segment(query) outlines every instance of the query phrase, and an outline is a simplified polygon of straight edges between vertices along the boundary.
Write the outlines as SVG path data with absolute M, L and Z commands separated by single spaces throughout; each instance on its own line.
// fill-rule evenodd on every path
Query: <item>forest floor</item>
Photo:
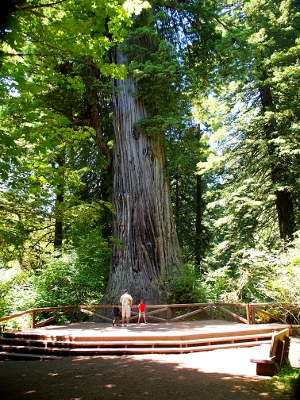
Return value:
M 116 399 L 130 400 L 135 399 L 158 400 L 176 399 L 181 400 L 258 400 L 262 399 L 271 400 L 286 400 L 290 397 L 285 395 L 269 383 L 271 378 L 256 376 L 255 371 L 255 364 L 250 362 L 253 352 L 253 348 L 240 348 L 176 355 L 154 355 L 69 357 L 48 361 L 0 361 L 0 396 L 2 400 L 28 399 L 41 400 L 83 400 Z

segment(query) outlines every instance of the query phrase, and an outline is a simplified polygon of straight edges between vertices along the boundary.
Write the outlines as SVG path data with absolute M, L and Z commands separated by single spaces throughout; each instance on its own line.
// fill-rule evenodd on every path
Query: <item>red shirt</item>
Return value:
M 144 303 L 139 303 L 138 308 L 140 312 L 145 312 L 146 306 Z

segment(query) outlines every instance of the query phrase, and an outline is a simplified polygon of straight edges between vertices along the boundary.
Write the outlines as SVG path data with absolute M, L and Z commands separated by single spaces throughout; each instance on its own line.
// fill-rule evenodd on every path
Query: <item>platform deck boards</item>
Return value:
M 169 323 L 156 323 L 142 324 L 132 323 L 128 326 L 114 326 L 108 323 L 94 322 L 87 322 L 56 326 L 56 325 L 29 329 L 4 334 L 0 341 L 0 359 L 9 358 L 9 354 L 16 357 L 22 353 L 30 353 L 32 357 L 42 355 L 55 355 L 59 356 L 76 355 L 125 354 L 180 353 L 205 351 L 224 348 L 260 346 L 271 343 L 272 333 L 288 326 L 283 324 L 246 325 L 242 323 L 216 320 L 204 321 L 181 321 Z
M 15 333 L 17 337 L 24 335 L 33 339 L 39 337 L 55 340 L 94 341 L 98 339 L 111 341 L 126 340 L 139 340 L 144 341 L 151 340 L 190 340 L 202 338 L 225 337 L 243 335 L 250 335 L 278 331 L 287 327 L 287 325 L 276 323 L 270 324 L 248 325 L 241 323 L 216 320 L 208 320 L 204 321 L 194 321 L 166 323 L 151 323 L 147 324 L 141 323 L 132 323 L 127 326 L 113 326 L 109 323 L 85 322 L 58 326 L 54 325 L 38 328 L 28 329 Z

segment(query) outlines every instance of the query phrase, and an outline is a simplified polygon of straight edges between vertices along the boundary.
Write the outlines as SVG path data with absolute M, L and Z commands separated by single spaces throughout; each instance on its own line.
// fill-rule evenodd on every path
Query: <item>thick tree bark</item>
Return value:
M 292 239 L 295 227 L 294 216 L 294 209 L 291 194 L 288 188 L 287 169 L 288 168 L 280 154 L 278 146 L 276 143 L 276 139 L 278 139 L 278 134 L 276 128 L 276 120 L 273 118 L 264 126 L 267 143 L 268 152 L 270 159 L 271 177 L 272 181 L 276 188 L 275 191 L 276 201 L 275 199 L 279 228 L 280 238 L 286 241 Z M 274 111 L 271 89 L 268 85 L 260 86 L 260 97 L 263 109 L 263 112 L 270 111 Z M 263 71 L 262 78 L 264 83 L 267 79 L 267 73 Z
M 121 244 L 114 244 L 112 249 L 111 266 L 110 276 L 104 303 L 112 304 L 119 299 L 124 289 L 128 289 L 134 300 L 135 305 L 141 297 L 147 304 L 157 304 L 165 301 L 174 279 L 179 275 L 181 262 L 178 239 L 172 213 L 169 187 L 164 173 L 165 153 L 163 136 L 155 136 L 147 135 L 145 126 L 137 124 L 149 115 L 141 99 L 135 97 L 136 89 L 134 79 L 130 76 L 123 81 L 115 80 L 116 95 L 114 99 L 114 133 L 113 166 L 114 179 L 113 184 L 113 204 L 115 212 L 113 220 L 113 237 L 118 238 Z M 122 63 L 126 61 L 117 50 L 117 62 Z

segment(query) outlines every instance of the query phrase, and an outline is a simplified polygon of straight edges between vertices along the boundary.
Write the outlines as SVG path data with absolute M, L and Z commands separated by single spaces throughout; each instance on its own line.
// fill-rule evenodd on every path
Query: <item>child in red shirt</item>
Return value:
M 138 322 L 139 324 L 140 322 L 140 318 L 143 317 L 145 325 L 146 324 L 147 324 L 145 315 L 146 307 L 145 302 L 144 304 L 143 300 L 140 300 L 140 302 L 138 306 L 139 313 Z

